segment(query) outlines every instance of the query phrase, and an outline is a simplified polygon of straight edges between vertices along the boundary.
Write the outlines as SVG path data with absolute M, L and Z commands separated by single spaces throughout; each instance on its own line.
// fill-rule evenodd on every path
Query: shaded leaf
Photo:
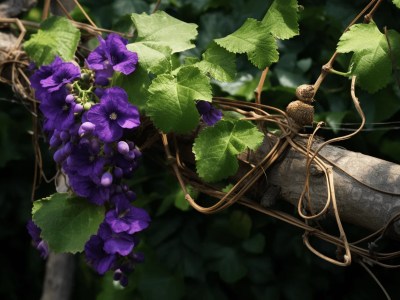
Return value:
M 208 77 L 200 72 L 198 68 L 190 66 L 180 68 L 176 77 L 169 75 L 160 75 L 154 79 L 149 88 L 150 96 L 148 101 L 146 110 L 148 114 L 153 121 L 157 128 L 165 132 L 169 132 L 173 131 L 179 133 L 184 133 L 193 130 L 197 125 L 199 121 L 199 114 L 197 111 L 194 100 L 202 100 L 211 101 L 212 96 L 211 91 L 211 86 Z
M 67 193 L 57 193 L 45 198 L 34 202 L 33 211 L 33 221 L 41 228 L 42 232 L 41 236 L 49 245 L 50 249 L 56 252 L 67 252 L 74 253 L 83 251 L 86 241 L 89 240 L 90 236 L 96 233 L 100 224 L 103 220 L 105 211 L 103 206 L 98 206 L 90 203 L 85 199 L 77 197 L 71 196 Z
M 267 27 L 270 30 L 271 34 L 280 39 L 288 39 L 299 34 L 298 15 L 298 5 L 297 0 L 275 0 L 270 7 L 262 21 Z
M 263 134 L 250 122 L 242 120 L 222 120 L 212 127 L 205 128 L 198 136 L 195 141 L 193 149 L 196 159 L 196 166 L 199 176 L 203 179 L 208 182 L 221 180 L 235 174 L 238 168 L 238 164 L 236 156 L 247 148 L 254 150 L 262 143 L 263 138 Z
M 219 81 L 224 82 L 228 82 L 233 81 L 236 73 L 236 66 L 235 55 L 229 52 L 223 48 L 214 43 L 211 44 L 211 45 L 202 56 L 203 60 L 195 65 L 204 73 L 209 73 L 211 77 L 212 77 Z
M 387 37 L 379 31 L 374 22 L 367 24 L 356 24 L 350 27 L 350 29 L 341 36 L 337 46 L 337 51 L 343 53 L 354 52 L 350 66 L 351 75 L 356 75 L 358 84 L 364 89 L 371 93 L 373 93 L 384 87 L 390 82 L 392 74 L 392 63 L 391 59 L 392 55 L 397 56 L 400 51 L 400 34 L 392 30 L 387 31 Z M 388 39 L 391 45 L 391 52 L 389 48 Z
M 236 53 L 246 53 L 251 63 L 260 69 L 263 69 L 268 66 L 277 61 L 279 54 L 277 50 L 277 45 L 275 40 L 270 33 L 268 27 L 262 23 L 254 19 L 247 19 L 245 23 L 235 32 L 223 38 L 214 40 L 217 44 L 231 52 Z
M 191 41 L 197 36 L 197 24 L 189 24 L 172 17 L 162 11 L 158 11 L 150 16 L 144 13 L 140 14 L 132 14 L 132 20 L 138 32 L 138 36 L 135 42 L 128 45 L 127 48 L 138 53 L 139 61 L 146 70 L 155 74 L 159 74 L 167 72 L 171 70 L 171 54 L 189 49 L 194 47 Z
M 49 64 L 54 60 L 55 56 L 60 56 L 65 61 L 72 61 L 74 57 L 80 37 L 80 31 L 72 25 L 70 21 L 66 18 L 53 16 L 47 19 L 42 23 L 37 33 L 32 35 L 30 39 L 24 43 L 25 50 L 33 61 L 39 66 L 45 64 Z
M 142 110 L 144 109 L 149 95 L 148 89 L 150 84 L 150 79 L 146 71 L 145 71 L 140 64 L 133 73 L 129 75 L 125 75 L 119 72 L 115 72 L 112 80 L 112 86 L 118 86 L 122 88 L 127 92 L 129 101 L 138 107 Z

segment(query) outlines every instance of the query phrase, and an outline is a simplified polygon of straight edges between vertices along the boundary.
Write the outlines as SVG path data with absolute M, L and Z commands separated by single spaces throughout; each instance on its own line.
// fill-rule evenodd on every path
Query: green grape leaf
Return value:
M 116 71 L 112 79 L 112 86 L 118 86 L 122 88 L 127 92 L 129 101 L 143 111 L 145 107 L 149 94 L 148 90 L 150 83 L 150 79 L 147 73 L 140 64 L 133 73 L 129 75 L 125 75 Z
M 262 21 L 262 22 L 276 38 L 284 40 L 284 39 L 288 39 L 299 34 L 298 15 L 298 5 L 297 0 L 275 0 L 270 7 Z
M 146 70 L 155 74 L 161 74 L 171 70 L 171 54 L 189 49 L 195 47 L 191 41 L 197 36 L 197 25 L 186 23 L 170 16 L 166 13 L 158 10 L 155 14 L 148 15 L 144 13 L 140 14 L 132 14 L 132 20 L 138 32 L 138 36 L 135 42 L 127 46 L 128 49 L 138 53 L 139 61 Z
M 372 22 L 368 24 L 358 24 L 351 26 L 349 30 L 342 35 L 337 46 L 337 51 L 341 53 L 353 52 L 353 56 L 351 60 L 350 67 L 351 75 L 356 75 L 358 85 L 369 92 L 373 93 L 384 87 L 390 82 L 392 75 L 392 56 L 399 56 L 400 48 L 400 34 L 393 30 L 387 30 L 387 36 L 379 31 L 375 24 Z M 390 44 L 389 48 L 388 39 Z
M 229 82 L 233 81 L 236 73 L 236 66 L 235 55 L 214 43 L 212 43 L 202 56 L 203 60 L 195 65 L 204 73 L 209 75 L 215 79 L 222 82 Z
M 96 233 L 101 222 L 103 221 L 105 212 L 103 206 L 98 206 L 90 203 L 85 199 L 74 196 L 71 196 L 67 193 L 57 193 L 45 198 L 34 202 L 33 207 L 33 222 L 42 229 L 41 236 L 49 245 L 50 249 L 56 252 L 67 252 L 74 253 L 83 251 L 85 243 L 89 240 L 90 236 Z
M 37 33 L 32 35 L 30 39 L 24 43 L 24 49 L 33 61 L 39 66 L 51 63 L 57 55 L 65 61 L 72 61 L 80 39 L 80 31 L 72 25 L 70 21 L 66 18 L 53 16 L 49 18 L 42 23 Z
M 246 53 L 251 63 L 260 69 L 263 69 L 278 61 L 279 55 L 276 42 L 272 35 L 270 33 L 269 28 L 262 23 L 254 19 L 249 18 L 239 29 L 226 37 L 214 40 L 217 44 L 231 52 L 236 53 Z
M 257 129 L 255 125 L 248 121 L 242 120 L 221 120 L 212 127 L 208 127 L 201 131 L 196 139 L 193 147 L 193 151 L 195 155 L 197 172 L 201 178 L 208 182 L 214 182 L 228 177 L 235 174 L 238 168 L 238 162 L 236 156 L 248 148 L 254 150 L 260 146 L 263 140 L 263 134 Z
M 400 9 L 400 0 L 392 0 L 392 1 L 396 7 Z
M 138 54 L 139 64 L 146 70 L 154 74 L 160 74 L 170 72 L 172 68 L 171 58 L 172 52 L 171 48 L 167 46 L 154 44 L 150 45 L 146 43 L 138 42 L 127 45 L 127 49 Z
M 194 100 L 200 100 L 211 101 L 212 97 L 210 79 L 200 71 L 197 67 L 191 66 L 186 66 L 179 69 L 176 77 L 167 74 L 163 74 L 156 77 L 152 82 L 149 88 L 150 96 L 147 103 L 146 111 L 148 115 L 153 121 L 156 127 L 165 132 L 187 133 L 194 129 L 197 125 L 199 121 L 199 114 L 197 111 Z

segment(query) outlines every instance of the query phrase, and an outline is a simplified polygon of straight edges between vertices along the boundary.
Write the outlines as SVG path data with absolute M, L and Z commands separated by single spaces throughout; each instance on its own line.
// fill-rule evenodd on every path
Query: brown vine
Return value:
M 307 248 L 317 256 L 335 265 L 344 266 L 350 265 L 354 257 L 362 263 L 374 264 L 388 268 L 398 268 L 400 265 L 392 265 L 384 262 L 400 257 L 400 251 L 390 253 L 372 252 L 357 245 L 366 241 L 379 239 L 387 232 L 392 224 L 400 219 L 400 213 L 394 216 L 380 229 L 374 233 L 356 242 L 349 242 L 343 227 L 337 206 L 332 168 L 341 168 L 318 154 L 327 145 L 350 138 L 361 130 L 365 123 L 365 117 L 355 93 L 356 76 L 351 79 L 350 95 L 354 105 L 361 119 L 359 128 L 351 134 L 335 138 L 322 143 L 316 150 L 312 149 L 315 137 L 322 124 L 318 124 L 312 134 L 307 137 L 307 146 L 297 143 L 296 137 L 305 137 L 298 131 L 302 126 L 310 123 L 310 118 L 307 114 L 306 122 L 293 121 L 293 116 L 277 108 L 262 104 L 261 97 L 264 81 L 269 70 L 267 67 L 262 73 L 255 95 L 255 103 L 247 103 L 221 97 L 214 97 L 213 102 L 223 109 L 233 111 L 243 115 L 245 119 L 253 121 L 267 133 L 265 124 L 272 124 L 280 129 L 280 134 L 275 140 L 269 152 L 255 165 L 248 159 L 241 157 L 241 161 L 249 168 L 248 172 L 237 181 L 229 192 L 224 192 L 217 186 L 203 182 L 193 170 L 185 164 L 185 160 L 181 157 L 180 146 L 173 135 L 160 134 L 166 157 L 184 193 L 186 199 L 194 209 L 205 214 L 217 213 L 235 204 L 239 204 L 269 216 L 280 220 L 304 230 L 303 241 Z M 307 161 L 304 170 L 306 178 L 301 196 L 298 201 L 297 209 L 300 219 L 286 213 L 262 206 L 259 202 L 255 202 L 248 197 L 248 192 L 265 176 L 265 172 L 281 157 L 288 147 L 292 147 L 305 156 Z M 37 24 L 16 19 L 0 18 L 0 24 L 15 24 L 21 33 L 12 48 L 8 50 L 0 50 L 4 58 L 0 62 L 0 81 L 11 86 L 16 95 L 20 95 L 21 101 L 31 111 L 34 131 L 32 138 L 35 151 L 36 164 L 32 194 L 33 200 L 36 187 L 42 178 L 48 181 L 42 169 L 42 156 L 39 149 L 38 141 L 40 133 L 37 115 L 37 102 L 34 98 L 26 71 L 29 64 L 29 60 L 21 47 L 26 31 L 25 26 L 37 27 Z M 324 208 L 317 213 L 313 207 L 310 195 L 310 174 L 312 164 L 317 165 L 322 171 L 326 181 L 327 197 Z M 340 236 L 335 236 L 325 232 L 321 229 L 310 225 L 310 221 L 315 220 L 326 214 L 331 207 Z M 312 86 L 311 100 L 300 102 L 309 106 L 325 78 L 329 73 L 338 54 L 336 51 L 327 63 L 322 68 L 320 76 Z M 217 199 L 216 203 L 209 207 L 200 206 L 188 193 L 185 185 L 191 185 L 202 193 Z M 91 25 L 72 21 L 75 26 L 91 35 L 95 36 L 102 32 L 110 32 L 109 30 L 98 28 L 82 8 L 77 0 L 73 0 L 81 10 Z M 312 236 L 335 246 L 340 254 L 337 258 L 329 257 L 322 253 L 314 247 L 311 241 Z M 373 0 L 354 18 L 345 31 L 365 14 L 364 22 L 369 22 L 382 0 Z M 50 1 L 45 1 L 44 18 L 48 16 Z M 72 19 L 60 1 L 56 0 L 66 16 Z M 158 9 L 160 1 L 157 1 L 154 11 Z M 355 178 L 356 181 L 375 189 Z M 385 193 L 389 192 L 378 190 Z

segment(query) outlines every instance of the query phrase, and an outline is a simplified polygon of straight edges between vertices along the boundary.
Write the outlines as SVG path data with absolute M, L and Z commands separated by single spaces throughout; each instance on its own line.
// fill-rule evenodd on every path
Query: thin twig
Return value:
M 320 86 L 326 77 L 328 75 L 331 68 L 339 53 L 335 51 L 327 63 L 323 66 L 320 74 L 313 86 L 316 94 Z M 366 12 L 377 0 L 373 0 L 368 3 L 368 4 L 348 25 L 343 32 L 344 32 L 348 31 L 350 27 L 356 23 Z
M 158 9 L 161 3 L 161 0 L 157 0 L 157 1 L 153 10 L 152 13 L 155 13 Z
M 368 267 L 367 265 L 360 260 L 358 260 L 358 262 L 367 272 L 373 279 L 378 285 L 381 289 L 385 295 L 385 297 L 388 299 L 386 300 L 391 300 L 391 298 L 390 296 L 379 280 Z
M 257 87 L 256 90 L 256 95 L 255 99 L 257 104 L 261 104 L 261 95 L 264 84 L 267 74 L 269 70 L 269 67 L 266 67 L 263 71 Z

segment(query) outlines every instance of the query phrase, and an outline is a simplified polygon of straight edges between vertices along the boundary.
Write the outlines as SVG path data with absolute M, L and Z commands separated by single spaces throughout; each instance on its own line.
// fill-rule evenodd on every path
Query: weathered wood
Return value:
M 384 160 L 332 146 L 326 146 L 320 152 L 319 156 L 325 159 L 328 165 L 331 165 L 333 169 L 334 183 L 339 212 L 342 220 L 374 231 L 379 229 L 383 226 L 396 214 L 400 213 L 400 165 L 395 164 Z M 285 200 L 296 206 L 304 186 L 306 175 L 306 158 L 303 154 L 291 148 L 286 154 L 267 171 L 268 184 L 279 187 L 281 197 Z M 311 170 L 310 188 L 311 202 L 316 212 L 324 207 L 327 195 L 325 176 L 319 167 L 313 164 Z M 269 150 L 265 146 L 258 152 L 258 159 Z M 397 234 L 400 234 L 400 224 L 396 222 L 394 228 Z M 313 149 L 317 148 L 320 143 L 316 143 Z
M 56 254 L 51 252 L 48 258 L 46 266 L 46 271 L 43 288 L 43 292 L 40 300 L 66 300 L 70 299 L 72 288 L 73 277 L 74 271 L 74 258 L 72 254 Z
M 9 18 L 14 17 L 28 10 L 37 4 L 37 0 L 8 0 L 0 3 L 0 18 Z

